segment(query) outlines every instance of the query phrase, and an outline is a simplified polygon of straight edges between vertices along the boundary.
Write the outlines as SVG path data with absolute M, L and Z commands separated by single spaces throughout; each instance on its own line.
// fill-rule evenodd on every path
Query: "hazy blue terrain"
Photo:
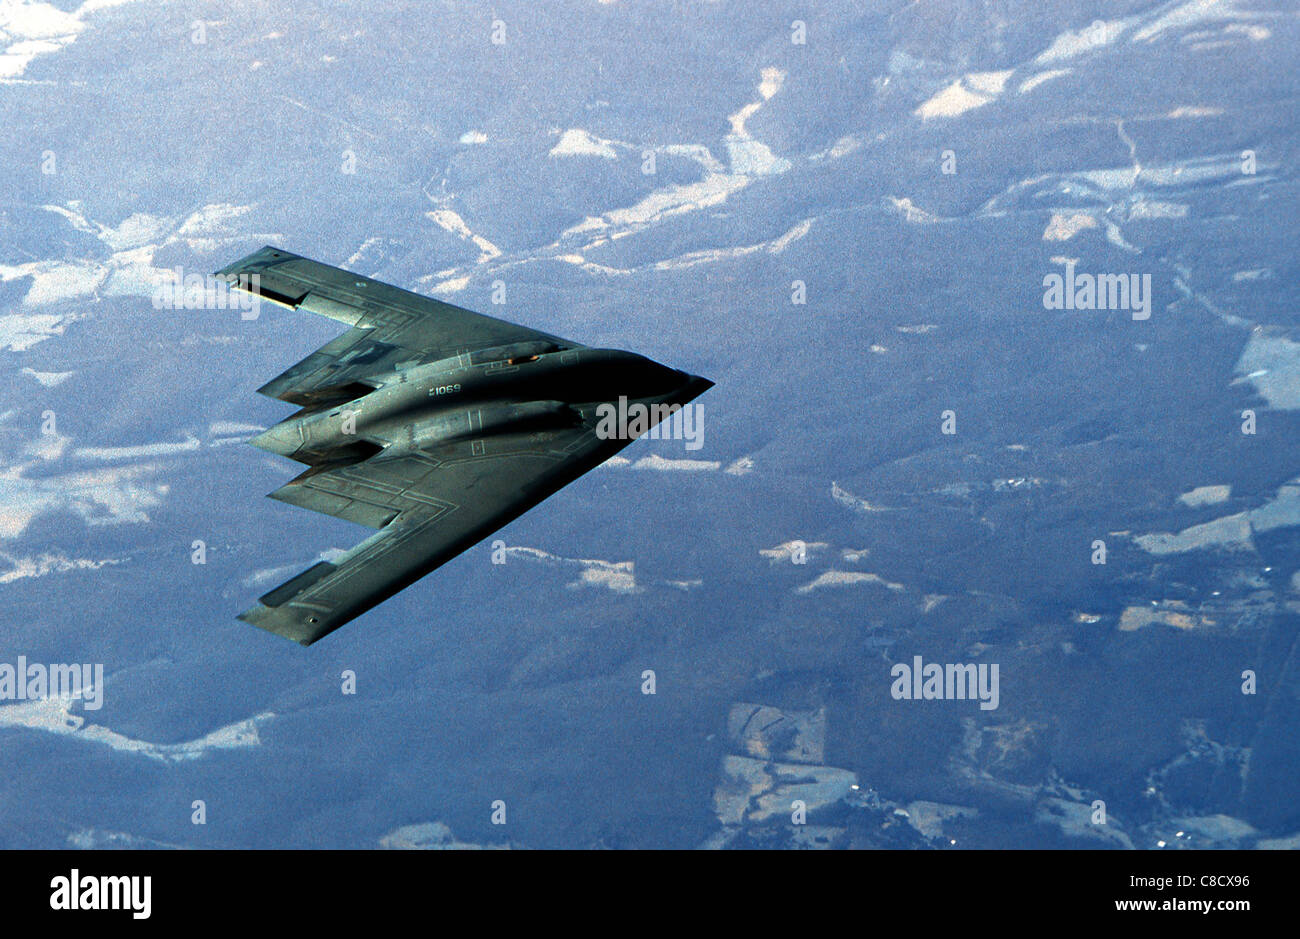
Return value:
M 103 663 L 103 707 L 0 700 L 0 846 L 354 847 L 458 842 L 535 847 L 856 846 L 1288 847 L 1300 842 L 1300 319 L 1297 302 L 1297 9 L 1284 1 L 789 3 L 676 2 L 299 3 L 278 12 L 259 2 L 5 2 L 0 18 L 0 663 Z M 308 650 L 235 620 L 260 594 L 369 530 L 263 498 L 301 468 L 241 443 L 292 411 L 254 390 L 342 331 L 338 322 L 286 310 L 157 309 L 151 297 L 168 270 L 207 274 L 266 243 L 585 343 L 633 350 L 718 382 L 703 398 L 705 446 L 642 440 L 503 530 L 506 564 L 484 543 Z M 999 703 L 894 698 L 892 665 L 923 661 L 999 666 Z M 1149 318 L 1122 308 L 1046 309 L 1044 277 L 1149 274 Z

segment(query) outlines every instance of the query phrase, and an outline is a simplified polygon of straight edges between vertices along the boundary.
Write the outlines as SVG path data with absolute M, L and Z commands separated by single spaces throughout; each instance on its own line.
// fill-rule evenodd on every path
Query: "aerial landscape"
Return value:
M 726 3 L 626 0 L 270 4 L 189 0 L 0 2 L 0 358 L 0 812 L 0 848 L 1068 848 L 1146 850 L 1300 847 L 1300 308 L 1296 217 L 1300 11 L 1281 0 Z M 343 332 L 340 321 L 230 292 L 215 273 L 268 246 L 580 345 L 633 352 L 714 384 L 672 431 L 634 441 L 422 578 L 305 648 L 236 618 L 302 571 L 339 563 L 373 529 L 267 496 L 304 470 L 263 441 L 294 409 L 256 391 Z M 80 696 L 48 693 L 61 666 L 86 676 Z

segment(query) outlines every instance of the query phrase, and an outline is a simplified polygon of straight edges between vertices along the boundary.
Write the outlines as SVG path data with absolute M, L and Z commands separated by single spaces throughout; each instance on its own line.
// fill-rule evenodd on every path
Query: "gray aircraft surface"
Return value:
M 300 411 L 251 440 L 252 445 L 309 465 L 307 470 L 269 496 L 378 529 L 373 535 L 332 561 L 321 561 L 265 595 L 238 618 L 307 646 L 426 575 L 624 448 L 631 440 L 707 390 L 714 383 L 625 351 L 593 348 L 442 302 L 268 246 L 215 273 L 233 287 L 282 305 L 339 320 L 351 328 L 258 390 L 265 395 L 299 406 Z M 622 397 L 626 412 L 646 414 L 649 422 L 632 433 L 609 434 L 606 417 Z

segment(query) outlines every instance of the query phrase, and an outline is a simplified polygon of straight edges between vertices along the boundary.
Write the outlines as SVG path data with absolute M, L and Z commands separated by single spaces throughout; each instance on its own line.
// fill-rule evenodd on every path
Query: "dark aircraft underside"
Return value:
M 464 309 L 267 246 L 218 272 L 230 285 L 279 304 L 337 319 L 350 329 L 258 390 L 299 407 L 299 412 L 250 441 L 256 446 L 306 464 L 308 469 L 270 496 L 379 530 L 334 561 L 321 561 L 265 595 L 239 618 L 304 645 L 311 644 L 435 569 L 623 449 L 632 439 L 708 389 L 713 383 L 628 352 L 593 348 Z M 650 422 L 626 434 L 601 433 L 598 412 L 641 405 Z

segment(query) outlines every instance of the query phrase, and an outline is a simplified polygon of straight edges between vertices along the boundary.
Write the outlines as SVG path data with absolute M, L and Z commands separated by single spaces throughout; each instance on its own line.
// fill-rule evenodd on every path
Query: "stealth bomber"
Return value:
M 259 389 L 261 393 L 297 406 L 300 411 L 251 440 L 252 445 L 306 464 L 308 468 L 270 497 L 374 528 L 378 531 L 333 561 L 321 561 L 261 597 L 240 619 L 307 646 L 428 574 L 618 452 L 638 434 L 672 414 L 712 386 L 712 381 L 661 365 L 633 352 L 595 348 L 474 312 L 268 246 L 217 272 L 231 287 L 290 308 L 331 317 L 349 329 Z M 650 422 L 629 434 L 609 434 L 599 418 L 617 403 L 621 414 L 638 404 Z

